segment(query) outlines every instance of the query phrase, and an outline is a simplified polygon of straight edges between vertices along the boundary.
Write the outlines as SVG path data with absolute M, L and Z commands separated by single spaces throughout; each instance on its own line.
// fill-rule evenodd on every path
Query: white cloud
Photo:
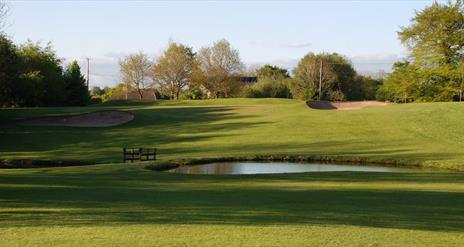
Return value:
M 98 86 L 102 87 L 107 86 L 115 86 L 120 81 L 119 64 L 119 57 L 105 56 L 103 57 L 99 57 L 91 58 L 90 63 L 90 87 L 94 86 Z M 82 73 L 86 75 L 87 71 L 87 61 L 84 59 L 80 59 L 79 64 L 81 68 Z
M 381 71 L 390 72 L 392 67 L 393 63 L 402 59 L 398 54 L 388 53 L 384 54 L 369 54 L 357 55 L 349 57 L 353 64 L 356 70 L 360 73 L 375 73 Z
M 393 63 L 402 59 L 399 55 L 391 53 L 385 54 L 366 54 L 351 56 L 346 56 L 352 63 L 357 72 L 361 74 L 367 74 L 378 73 L 379 71 L 390 72 L 392 67 Z M 298 64 L 298 63 L 301 58 L 296 59 L 283 59 L 275 60 L 268 62 L 262 62 L 248 63 L 253 66 L 260 65 L 269 64 L 278 66 L 286 69 L 291 72 Z
M 90 59 L 90 86 L 114 86 L 120 82 L 121 78 L 119 70 L 119 61 L 130 53 L 117 52 L 113 53 L 108 53 L 101 57 L 95 57 Z M 362 74 L 369 74 L 381 71 L 389 72 L 393 63 L 402 59 L 399 55 L 391 53 L 384 54 L 367 54 L 348 56 L 348 57 L 352 62 L 355 69 Z M 267 64 L 275 65 L 287 69 L 291 72 L 297 65 L 300 59 L 301 58 L 293 58 L 289 59 L 280 59 L 267 62 L 259 62 L 247 63 L 247 67 L 258 67 Z M 87 66 L 86 58 L 82 58 L 78 60 L 82 73 L 86 76 Z M 66 58 L 65 62 L 68 63 L 74 59 L 71 58 Z M 152 58 L 156 58 L 157 54 L 148 54 Z

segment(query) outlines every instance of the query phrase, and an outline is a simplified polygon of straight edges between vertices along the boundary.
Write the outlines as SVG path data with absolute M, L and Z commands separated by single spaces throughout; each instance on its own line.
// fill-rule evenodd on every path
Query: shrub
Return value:
M 277 80 L 269 78 L 265 78 L 250 86 L 247 86 L 243 89 L 242 94 L 243 97 L 252 98 L 291 98 L 291 94 L 290 90 L 286 84 L 284 80 Z

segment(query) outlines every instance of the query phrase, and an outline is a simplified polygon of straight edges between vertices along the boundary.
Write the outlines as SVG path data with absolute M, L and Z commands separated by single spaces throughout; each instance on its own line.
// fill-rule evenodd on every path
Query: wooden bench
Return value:
M 156 160 L 157 153 L 157 149 L 155 148 L 123 148 L 123 162 L 126 163 L 126 161 L 134 162 L 135 161 L 151 161 Z

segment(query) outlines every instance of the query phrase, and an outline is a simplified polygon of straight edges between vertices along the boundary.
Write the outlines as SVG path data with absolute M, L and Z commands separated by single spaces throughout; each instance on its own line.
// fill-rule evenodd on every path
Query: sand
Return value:
M 111 110 L 107 110 L 103 111 L 100 111 L 76 115 L 61 116 L 43 117 L 21 120 L 21 124 L 25 125 L 36 126 L 56 126 L 79 127 L 108 127 L 120 125 L 128 122 L 134 119 L 134 115 L 130 112 Z
M 340 102 L 318 101 L 308 101 L 307 104 L 310 108 L 324 110 L 354 110 L 372 106 L 386 106 L 389 104 L 388 103 L 376 101 L 362 101 L 344 102 Z

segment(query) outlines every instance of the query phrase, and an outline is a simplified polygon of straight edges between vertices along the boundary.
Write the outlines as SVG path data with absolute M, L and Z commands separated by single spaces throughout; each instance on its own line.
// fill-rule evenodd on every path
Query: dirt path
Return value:
M 344 102 L 340 102 L 318 101 L 308 101 L 307 104 L 310 108 L 314 109 L 327 110 L 351 110 L 360 109 L 371 106 L 386 106 L 389 104 L 388 103 L 376 101 L 362 101 Z
M 100 111 L 76 115 L 62 116 L 45 117 L 22 120 L 21 124 L 25 125 L 36 126 L 57 126 L 80 127 L 108 127 L 120 125 L 128 122 L 134 119 L 134 115 L 131 113 L 123 111 L 109 110 L 104 111 Z

